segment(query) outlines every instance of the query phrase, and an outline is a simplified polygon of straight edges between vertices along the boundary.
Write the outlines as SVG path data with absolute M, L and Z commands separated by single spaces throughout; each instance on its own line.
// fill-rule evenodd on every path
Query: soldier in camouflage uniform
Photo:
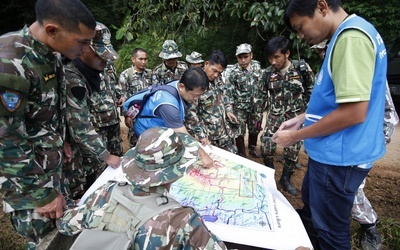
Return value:
M 191 54 L 186 56 L 186 60 L 189 64 L 190 67 L 203 67 L 204 60 L 202 59 L 202 55 L 199 53 L 195 51 L 194 50 Z
M 179 61 L 178 58 L 182 56 L 181 52 L 179 52 L 177 44 L 172 40 L 166 40 L 162 46 L 162 51 L 158 54 L 163 60 L 163 62 L 154 68 L 153 72 L 152 81 L 153 84 L 158 83 L 166 83 L 172 80 L 179 80 L 183 74 L 188 68 L 187 64 L 183 61 Z
M 150 218 L 137 218 L 140 222 L 133 240 L 133 249 L 141 250 L 146 249 L 226 249 L 224 243 L 215 235 L 208 230 L 198 213 L 192 207 L 183 207 L 167 194 L 170 184 L 195 168 L 201 167 L 198 155 L 199 145 L 194 138 L 186 134 L 177 132 L 172 129 L 156 127 L 144 132 L 139 138 L 136 148 L 131 149 L 125 154 L 122 166 L 128 180 L 133 184 L 130 189 L 134 197 L 156 195 L 160 198 L 168 196 L 167 202 L 162 204 L 177 203 L 172 208 L 163 211 L 160 204 L 159 212 L 155 210 L 155 215 L 146 216 Z M 99 229 L 100 223 L 108 207 L 111 191 L 118 184 L 114 182 L 110 182 L 96 191 L 86 200 L 84 205 L 67 211 L 58 226 L 60 232 L 67 235 L 74 235 L 79 233 L 84 229 Z M 105 227 L 100 228 L 107 231 L 117 230 L 111 228 L 123 228 L 117 232 L 126 232 L 126 227 L 117 225 L 127 225 L 131 218 L 122 217 L 109 221 Z M 169 162 L 169 164 L 160 164 L 164 162 Z M 114 218 L 119 216 L 115 213 Z M 140 211 L 135 214 L 142 214 Z
M 269 60 L 272 65 L 265 70 L 264 82 L 264 91 L 260 92 L 267 96 L 267 101 L 268 113 L 264 132 L 261 138 L 261 152 L 265 165 L 274 169 L 273 161 L 277 146 L 272 140 L 272 136 L 278 129 L 283 122 L 305 112 L 311 92 L 313 88 L 314 79 L 314 75 L 308 64 L 301 65 L 299 61 L 290 60 L 289 40 L 284 37 L 275 37 L 268 42 L 266 48 L 266 53 Z M 292 195 L 298 195 L 297 191 L 290 181 L 291 177 L 294 172 L 302 142 L 300 141 L 293 145 L 284 149 L 283 158 L 284 156 L 284 168 L 279 182 L 288 193 Z M 257 113 L 261 114 L 264 110 L 260 109 Z M 265 105 L 257 105 L 257 108 L 261 108 Z M 259 98 L 260 101 L 265 98 Z
M 95 20 L 90 12 L 80 1 L 74 0 L 69 1 L 57 0 L 37 0 L 35 7 L 36 20 L 30 27 L 26 26 L 18 31 L 5 34 L 0 37 L 0 90 L 1 94 L 0 115 L 0 166 L 0 188 L 3 199 L 3 210 L 7 213 L 11 213 L 11 222 L 15 230 L 26 239 L 26 249 L 35 249 L 40 240 L 54 227 L 53 219 L 62 217 L 66 204 L 71 204 L 72 200 L 68 198 L 69 190 L 62 176 L 62 161 L 72 159 L 69 145 L 64 143 L 65 129 L 65 85 L 63 69 L 58 52 L 68 58 L 73 59 L 80 55 L 84 49 L 88 49 L 89 41 L 94 35 Z
M 238 150 L 238 154 L 244 157 L 247 157 L 245 147 L 246 124 L 249 131 L 248 140 L 249 154 L 257 158 L 261 156 L 257 153 L 256 148 L 258 138 L 258 134 L 261 130 L 262 116 L 260 113 L 255 112 L 255 98 L 258 92 L 262 75 L 260 63 L 257 61 L 252 59 L 253 57 L 252 49 L 251 45 L 246 43 L 237 46 L 236 55 L 238 63 L 236 63 L 230 72 L 227 83 L 228 89 L 227 94 L 229 97 L 235 114 L 240 124 L 240 135 L 235 139 Z
M 152 71 L 146 68 L 148 60 L 147 53 L 144 49 L 140 48 L 135 48 L 132 53 L 131 62 L 132 60 L 132 66 L 122 72 L 119 77 L 119 84 L 121 88 L 125 90 L 124 97 L 125 99 L 130 97 L 134 95 L 135 93 L 152 84 Z M 137 136 L 133 129 L 133 120 L 127 115 L 122 111 L 122 115 L 124 116 L 125 120 L 124 119 L 125 125 L 129 128 L 128 136 L 128 140 L 130 144 L 130 148 L 135 147 L 137 140 Z
M 190 106 L 187 114 L 185 124 L 190 134 L 197 136 L 203 145 L 214 145 L 233 153 L 237 153 L 237 149 L 232 140 L 237 136 L 233 131 L 230 122 L 237 123 L 237 119 L 232 110 L 231 103 L 228 96 L 225 94 L 226 90 L 221 78 L 221 74 L 228 64 L 222 51 L 218 50 L 214 50 L 206 62 L 203 69 L 207 75 L 209 82 L 209 90 L 199 98 L 198 103 Z
M 86 51 L 78 58 L 68 62 L 65 67 L 66 71 L 67 89 L 67 100 L 66 113 L 68 132 L 67 140 L 71 145 L 74 155 L 72 161 L 64 164 L 63 169 L 65 175 L 68 180 L 73 199 L 79 199 L 84 193 L 89 188 L 96 178 L 96 172 L 100 171 L 100 167 L 104 162 L 113 167 L 118 167 L 120 162 L 120 157 L 115 155 L 111 154 L 101 136 L 95 130 L 90 120 L 90 115 L 91 97 L 94 92 L 99 91 L 101 79 L 100 75 L 104 70 L 107 60 L 114 60 L 117 55 L 109 42 L 109 30 L 104 24 L 97 22 L 96 29 L 96 35 L 91 42 L 91 49 Z M 86 158 L 92 159 L 89 161 L 84 159 Z M 105 47 L 109 48 L 106 51 Z M 88 161 L 91 164 L 87 165 Z

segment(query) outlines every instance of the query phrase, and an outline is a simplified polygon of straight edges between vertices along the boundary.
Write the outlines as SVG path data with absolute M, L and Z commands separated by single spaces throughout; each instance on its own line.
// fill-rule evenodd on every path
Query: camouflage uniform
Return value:
M 197 136 L 199 139 L 206 138 L 210 139 L 211 144 L 231 152 L 233 153 L 237 153 L 237 149 L 233 142 L 233 138 L 236 136 L 233 131 L 230 124 L 227 121 L 228 119 L 226 115 L 228 112 L 232 112 L 229 97 L 225 94 L 226 90 L 221 78 L 221 76 L 214 81 L 209 83 L 209 90 L 202 95 L 200 97 L 197 104 L 190 105 L 186 114 L 185 125 L 190 134 Z
M 106 145 L 101 136 L 95 130 L 90 120 L 89 101 L 94 90 L 90 86 L 84 76 L 71 61 L 65 67 L 66 71 L 67 89 L 67 110 L 66 115 L 69 134 L 68 139 L 71 145 L 73 152 L 73 156 L 72 161 L 64 164 L 63 169 L 66 177 L 69 181 L 72 197 L 79 198 L 88 189 L 85 185 L 87 182 L 86 177 L 96 173 L 94 167 L 99 168 L 105 158 L 111 154 L 107 149 Z M 85 165 L 83 158 L 90 158 L 95 164 Z M 92 184 L 89 179 L 88 185 Z
M 261 127 L 262 119 L 262 114 L 255 112 L 255 98 L 258 92 L 262 75 L 260 62 L 251 59 L 249 70 L 241 68 L 239 64 L 235 64 L 228 77 L 227 90 L 227 94 L 230 98 L 234 113 L 238 120 L 240 125 L 240 134 L 236 140 L 238 149 L 240 144 L 244 147 L 244 135 L 246 135 L 246 126 L 247 124 L 249 135 L 248 146 L 254 150 L 256 146 L 260 127 L 256 126 L 257 122 Z M 243 149 L 239 149 L 239 154 L 243 151 L 242 156 L 246 157 L 244 148 Z M 239 137 L 243 142 L 238 144 Z
M 135 93 L 152 84 L 152 71 L 148 69 L 144 69 L 141 73 L 136 71 L 133 64 L 131 67 L 125 70 L 120 74 L 119 79 L 119 84 L 121 88 L 125 90 L 125 95 L 128 99 L 135 94 Z M 128 133 L 128 140 L 130 144 L 130 148 L 134 147 L 137 142 L 137 136 L 132 128 Z M 122 115 L 126 116 L 123 110 Z
M 173 69 L 167 67 L 164 62 L 155 67 L 153 71 L 152 82 L 153 84 L 157 83 L 162 82 L 166 83 L 172 80 L 179 80 L 182 76 L 184 72 L 188 69 L 188 67 L 186 63 L 182 61 L 177 61 L 177 66 Z
M 314 74 L 307 63 L 307 71 L 302 74 L 296 69 L 298 62 L 293 60 L 290 65 L 287 71 L 283 76 L 280 70 L 274 70 L 271 65 L 266 69 L 263 78 L 265 81 L 263 90 L 259 93 L 265 97 L 258 97 L 259 102 L 263 100 L 267 97 L 267 105 L 268 113 L 264 132 L 261 138 L 261 153 L 265 161 L 272 162 L 276 151 L 277 146 L 272 140 L 272 136 L 278 129 L 283 122 L 305 112 L 313 87 L 314 79 Z M 291 146 L 284 149 L 284 170 L 293 173 L 296 164 L 298 160 L 298 156 L 302 142 L 298 142 Z M 260 115 L 263 111 L 263 104 L 255 105 Z
M 182 76 L 184 72 L 189 68 L 186 63 L 182 61 L 177 61 L 177 65 L 173 68 L 167 67 L 165 63 L 165 60 L 174 59 L 178 58 L 182 56 L 181 52 L 179 52 L 177 44 L 172 40 L 165 40 L 162 46 L 162 50 L 159 55 L 164 61 L 164 62 L 154 68 L 153 72 L 152 81 L 153 84 L 158 83 L 166 83 L 173 80 L 179 80 Z
M 116 100 L 122 96 L 121 86 L 117 84 L 117 77 L 114 66 L 110 62 L 100 76 L 101 77 L 100 90 L 99 92 L 95 91 L 91 96 L 90 103 L 91 120 L 96 130 L 107 144 L 107 148 L 112 155 L 123 156 L 122 143 L 122 139 L 120 133 L 120 119 L 116 104 Z
M 175 201 L 168 210 L 162 209 L 162 205 L 166 205 L 172 201 L 173 197 L 168 197 L 166 202 L 156 205 L 162 212 L 157 213 L 157 208 L 151 213 L 146 213 L 139 209 L 130 218 L 126 216 L 118 217 L 122 210 L 110 203 L 111 191 L 117 187 L 119 182 L 109 182 L 89 196 L 83 206 L 66 211 L 58 226 L 60 232 L 67 235 L 79 234 L 84 228 L 125 233 L 128 229 L 132 231 L 139 229 L 133 241 L 133 249 L 226 249 L 224 243 L 207 229 L 199 214 L 191 207 L 183 207 Z M 164 197 L 168 196 L 168 191 L 163 185 L 171 183 L 186 174 L 194 168 L 198 168 L 200 163 L 198 156 L 199 145 L 194 138 L 186 134 L 173 132 L 173 129 L 157 128 L 146 130 L 139 138 L 136 148 L 129 150 L 125 155 L 122 169 L 128 179 L 133 185 L 129 185 L 129 194 L 123 195 L 140 203 L 139 196 L 146 197 L 154 195 Z M 112 211 L 119 211 L 113 214 L 113 219 L 108 216 L 104 217 L 107 213 L 107 209 L 112 207 Z M 149 219 L 132 217 L 140 214 Z M 125 197 L 124 207 L 130 206 Z M 103 219 L 107 219 L 108 223 L 104 226 Z M 148 204 L 142 204 L 145 211 Z M 131 207 L 139 205 L 132 202 Z M 131 223 L 132 218 L 136 223 Z M 139 224 L 138 228 L 134 226 Z
M 16 231 L 27 239 L 27 248 L 34 248 L 39 239 L 47 233 L 54 225 L 53 221 L 43 217 L 34 212 L 35 207 L 41 207 L 51 202 L 61 193 L 65 196 L 67 201 L 68 189 L 62 177 L 62 168 L 63 154 L 62 147 L 65 130 L 64 121 L 64 116 L 61 109 L 65 100 L 65 84 L 62 65 L 56 55 L 45 45 L 32 37 L 26 25 L 22 30 L 6 34 L 0 37 L 0 89 L 1 93 L 0 116 L 1 151 L 0 162 L 0 188 L 3 196 L 4 212 L 12 212 L 11 221 Z

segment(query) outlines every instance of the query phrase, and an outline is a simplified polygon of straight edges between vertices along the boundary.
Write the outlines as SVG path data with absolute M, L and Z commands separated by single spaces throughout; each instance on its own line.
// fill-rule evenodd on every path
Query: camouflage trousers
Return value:
M 120 123 L 117 123 L 117 124 L 105 127 L 96 128 L 96 132 L 101 136 L 104 142 L 106 142 L 107 148 L 110 152 L 112 154 L 119 156 L 123 156 L 122 140 L 121 135 Z
M 47 234 L 55 228 L 55 221 L 41 216 L 32 209 L 25 209 L 23 210 L 15 210 L 11 212 L 11 223 L 16 232 L 26 238 L 26 249 L 35 249 L 40 240 Z M 43 166 L 47 166 L 47 169 L 53 169 L 52 172 L 48 171 L 47 172 L 52 181 L 52 186 L 63 195 L 67 203 L 67 206 L 73 206 L 74 202 L 70 197 L 70 191 L 68 186 L 68 182 L 62 172 L 62 164 L 63 158 L 60 150 L 41 150 L 38 148 L 34 149 L 36 154 L 35 163 Z M 13 207 L 15 207 L 14 203 Z
M 11 213 L 11 222 L 14 228 L 21 236 L 25 237 L 26 241 L 26 249 L 33 250 L 37 249 L 37 245 L 41 239 L 55 228 L 55 221 L 41 216 L 33 210 L 21 210 L 19 211 L 15 211 Z
M 71 162 L 64 163 L 63 168 L 63 172 L 66 179 L 67 179 L 72 199 L 79 199 L 88 189 L 92 185 L 96 178 L 96 176 L 99 176 L 105 168 L 106 164 L 101 160 L 90 155 L 83 156 L 81 150 L 75 145 L 71 145 L 73 152 L 73 157 Z
M 135 132 L 133 128 L 130 128 L 128 134 L 128 140 L 130 148 L 131 148 L 135 147 L 138 139 L 138 137 Z
M 365 178 L 359 187 L 356 193 L 352 208 L 351 213 L 352 218 L 361 224 L 370 224 L 375 223 L 377 219 L 377 215 L 370 202 L 365 195 L 363 190 L 366 182 Z
M 210 140 L 211 144 L 211 145 L 216 146 L 225 150 L 226 150 L 235 154 L 237 154 L 238 151 L 236 146 L 235 146 L 232 138 L 228 137 L 226 138 L 224 138 L 216 140 Z
M 238 136 L 242 136 L 244 137 L 246 133 L 246 124 L 248 129 L 249 134 L 257 134 L 260 132 L 259 131 L 256 126 L 256 122 L 260 122 L 261 125 L 262 120 L 261 118 L 261 122 L 256 115 L 255 112 L 249 112 L 248 110 L 244 109 L 236 109 L 235 108 L 234 113 L 238 120 L 240 125 L 240 135 Z
M 261 137 L 261 144 L 260 149 L 263 159 L 266 159 L 272 161 L 275 155 L 277 147 L 276 143 L 273 142 L 272 139 L 273 134 L 277 131 L 282 123 L 286 120 L 293 118 L 295 116 L 276 116 L 268 114 L 264 131 L 263 135 Z M 284 169 L 290 172 L 294 172 L 296 163 L 298 162 L 298 156 L 302 145 L 302 141 L 296 143 L 289 147 L 285 147 L 283 152 L 284 164 Z

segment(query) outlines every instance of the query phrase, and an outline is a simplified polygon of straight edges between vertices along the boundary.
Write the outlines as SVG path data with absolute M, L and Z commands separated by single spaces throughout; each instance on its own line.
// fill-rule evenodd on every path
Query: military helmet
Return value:
M 141 134 L 135 147 L 127 151 L 124 156 L 122 162 L 122 170 L 125 174 L 127 179 L 135 186 L 154 187 L 173 182 L 183 176 L 195 167 L 199 167 L 201 163 L 199 159 L 199 143 L 191 136 L 183 133 L 179 133 L 170 128 L 155 127 L 147 130 Z
M 159 57 L 160 57 L 165 60 L 177 58 L 182 56 L 181 52 L 179 52 L 178 47 L 178 45 L 172 40 L 167 40 L 163 43 L 162 47 L 162 51 L 159 53 Z
M 102 59 L 106 60 L 110 60 L 114 61 L 118 58 L 118 54 L 117 53 L 113 48 L 112 44 L 111 43 L 111 33 L 109 29 L 103 24 L 99 22 L 96 22 L 96 26 L 95 29 L 96 33 L 95 37 L 91 40 L 90 45 L 93 51 L 97 53 Z

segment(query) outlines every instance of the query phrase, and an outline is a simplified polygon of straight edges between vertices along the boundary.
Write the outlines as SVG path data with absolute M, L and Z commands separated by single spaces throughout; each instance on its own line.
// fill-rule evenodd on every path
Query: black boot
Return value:
M 240 136 L 235 139 L 237 150 L 238 148 L 238 155 L 239 155 L 243 157 L 247 158 L 246 153 L 245 147 L 244 138 L 243 136 Z
M 296 189 L 290 181 L 291 177 L 293 173 L 288 171 L 289 170 L 283 169 L 282 175 L 279 182 L 283 186 L 284 190 L 288 192 L 290 194 L 297 197 L 298 193 Z
M 258 134 L 249 134 L 248 144 L 249 150 L 249 155 L 251 155 L 256 158 L 261 158 L 261 155 L 257 152 L 256 147 L 258 138 Z
M 273 162 L 273 158 L 264 158 L 264 165 L 270 168 L 275 169 L 274 163 Z

